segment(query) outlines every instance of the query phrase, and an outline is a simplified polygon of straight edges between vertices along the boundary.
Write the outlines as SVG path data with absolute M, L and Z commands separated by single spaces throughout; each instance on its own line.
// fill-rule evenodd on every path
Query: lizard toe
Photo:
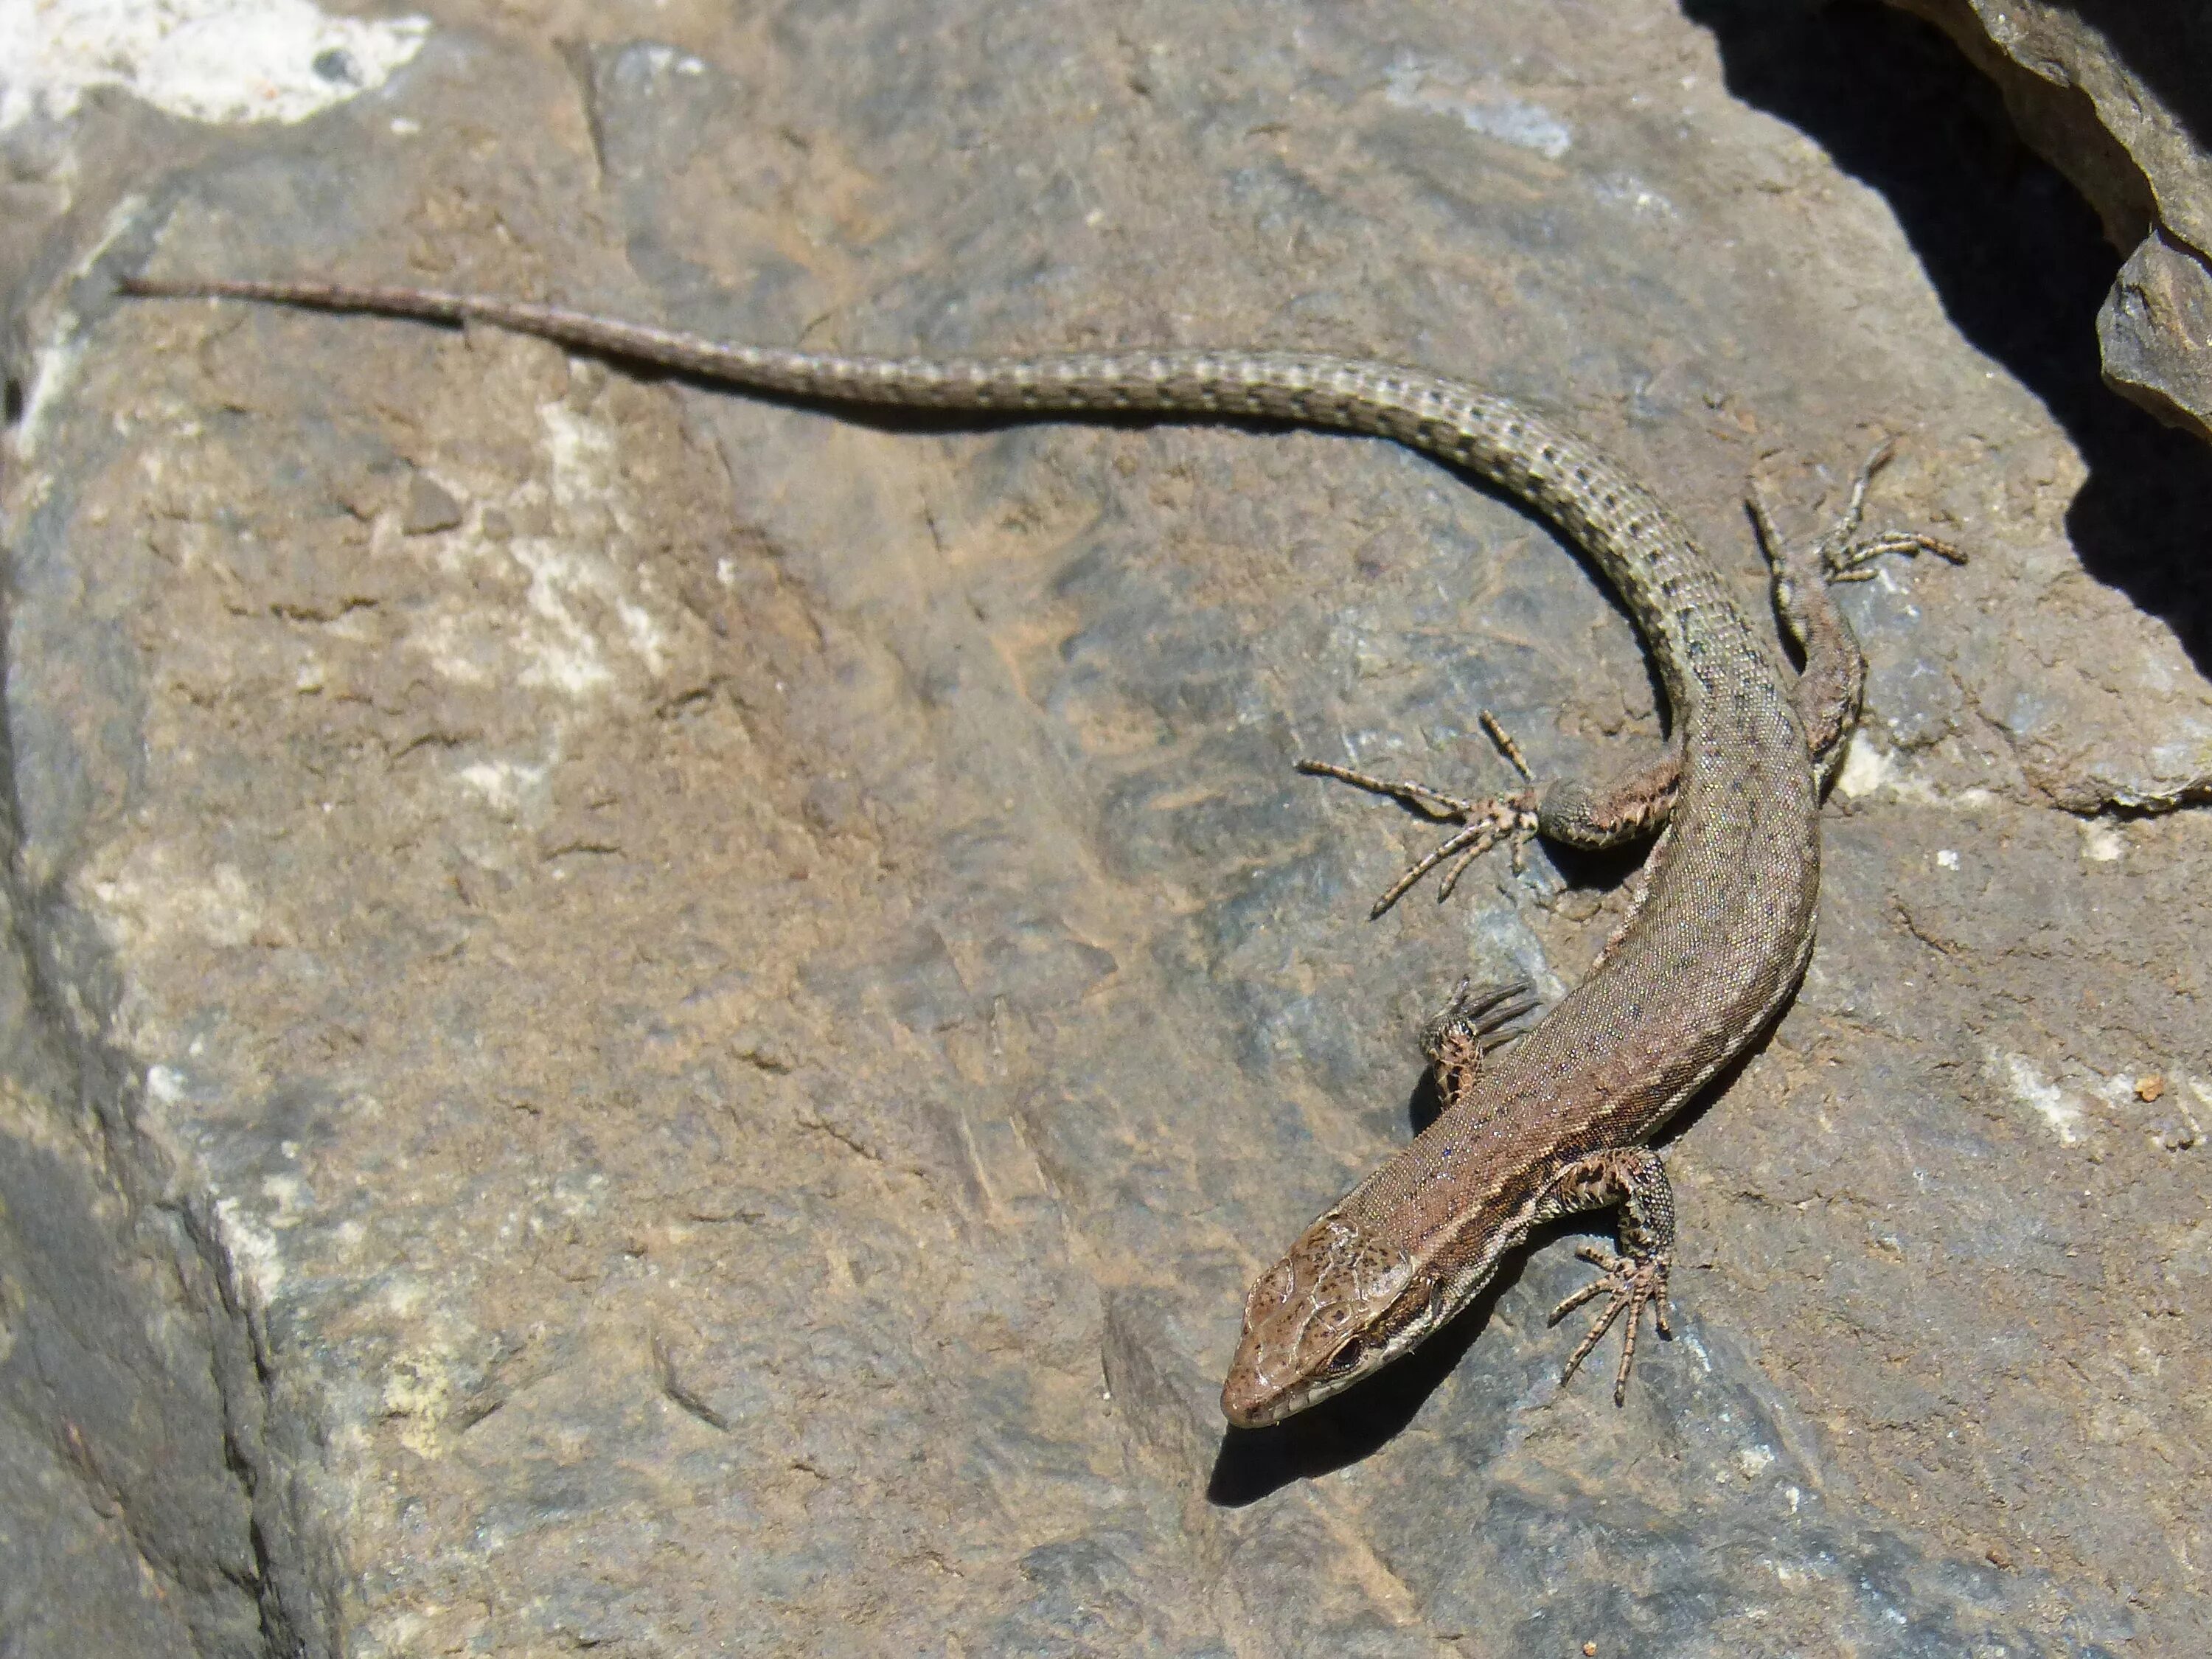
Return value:
M 1624 1403 L 1644 1310 L 1650 1306 L 1656 1328 L 1662 1339 L 1673 1337 L 1667 1297 L 1668 1263 L 1662 1256 L 1628 1257 L 1585 1245 L 1577 1249 L 1577 1255 L 1601 1268 L 1601 1275 L 1565 1298 L 1553 1310 L 1547 1323 L 1555 1326 L 1573 1310 L 1603 1296 L 1607 1304 L 1565 1362 L 1559 1380 L 1563 1388 L 1625 1312 L 1627 1316 L 1621 1358 L 1613 1392 L 1616 1407 Z

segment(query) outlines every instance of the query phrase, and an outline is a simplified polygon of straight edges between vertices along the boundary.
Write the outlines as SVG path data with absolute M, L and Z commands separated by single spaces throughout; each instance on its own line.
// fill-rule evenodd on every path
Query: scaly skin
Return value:
M 1771 1018 L 1798 982 L 1812 945 L 1819 866 L 1817 766 L 1835 749 L 1856 712 L 1862 665 L 1824 586 L 1875 552 L 1948 548 L 1911 536 L 1846 549 L 1834 538 L 1813 563 L 1774 550 L 1777 603 L 1808 655 L 1802 682 L 1787 677 L 1682 526 L 1651 494 L 1585 443 L 1512 402 L 1417 369 L 1327 356 L 1255 351 L 1129 351 L 979 361 L 864 358 L 740 345 L 500 298 L 327 283 L 134 280 L 124 291 L 149 297 L 225 297 L 451 322 L 480 321 L 752 389 L 830 402 L 1034 413 L 1153 412 L 1169 416 L 1268 417 L 1388 437 L 1468 469 L 1517 495 L 1582 544 L 1626 602 L 1656 659 L 1673 710 L 1675 738 L 1661 761 L 1603 792 L 1563 781 L 1547 793 L 1479 804 L 1310 764 L 1468 823 L 1449 849 L 1472 853 L 1528 830 L 1581 845 L 1607 845 L 1666 826 L 1632 919 L 1593 972 L 1494 1063 L 1483 1058 L 1506 994 L 1459 998 L 1429 1033 L 1447 1108 L 1428 1128 L 1317 1220 L 1253 1287 L 1222 1403 L 1234 1425 L 1268 1425 L 1340 1390 L 1410 1348 L 1464 1307 L 1541 1219 L 1570 1210 L 1620 1204 L 1624 1255 L 1588 1252 L 1605 1273 L 1580 1298 L 1608 1293 L 1609 1310 L 1568 1364 L 1570 1372 L 1619 1312 L 1630 1312 L 1618 1398 L 1644 1304 L 1664 1329 L 1672 1204 L 1649 1138 Z

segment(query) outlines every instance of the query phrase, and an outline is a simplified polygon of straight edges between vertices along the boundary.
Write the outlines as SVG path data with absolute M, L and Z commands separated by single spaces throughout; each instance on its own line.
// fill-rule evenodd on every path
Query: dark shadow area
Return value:
M 1443 1112 L 1444 1103 L 1433 1069 L 1424 1069 L 1408 1100 L 1407 1110 L 1411 1131 L 1416 1136 L 1425 1131 Z
M 1585 848 L 1549 841 L 1540 842 L 1543 852 L 1568 887 L 1573 889 L 1613 889 L 1630 878 L 1648 861 L 1654 839 L 1648 836 L 1617 847 L 1603 848 Z M 1664 719 L 1665 704 L 1663 689 L 1659 692 L 1659 704 Z
M 1843 170 L 1884 194 L 1959 331 L 2034 392 L 2081 451 L 2089 476 L 2068 511 L 2067 529 L 2087 570 L 2170 625 L 2200 669 L 2212 673 L 2212 586 L 2203 581 L 2204 525 L 2212 521 L 2212 453 L 2194 437 L 2166 427 L 2102 385 L 2095 334 L 2096 313 L 2124 256 L 2104 240 L 2096 215 L 2058 173 L 2019 143 L 1997 91 L 1937 28 L 1873 0 L 1819 5 L 1765 0 L 1683 0 L 1685 15 L 1715 34 L 1731 94 L 1791 124 L 1824 148 Z M 2192 86 L 2179 104 L 2200 118 L 2212 94 Z M 2127 8 L 2086 2 L 2079 9 L 2097 21 Z M 2166 70 L 2137 64 L 2163 90 Z M 2114 25 L 2122 43 L 2143 31 Z

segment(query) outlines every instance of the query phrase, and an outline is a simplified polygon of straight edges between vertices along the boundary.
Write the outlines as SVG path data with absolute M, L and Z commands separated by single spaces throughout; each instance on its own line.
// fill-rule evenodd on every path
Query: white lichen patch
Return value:
M 265 925 L 264 908 L 241 872 L 233 866 L 190 866 L 173 848 L 152 843 L 132 849 L 112 873 L 89 880 L 90 909 L 110 945 L 142 953 L 190 941 L 231 949 L 251 943 Z
M 611 489 L 617 447 L 613 435 L 604 425 L 559 400 L 541 403 L 537 410 L 544 432 L 543 447 L 550 465 L 554 499 L 563 509 L 574 513 L 594 507 L 616 507 L 616 498 Z
M 549 775 L 549 769 L 544 765 L 532 766 L 505 760 L 474 763 L 460 769 L 455 775 L 462 784 L 478 793 L 496 814 L 511 820 L 522 815 L 526 804 L 538 793 Z
M 572 600 L 596 591 L 604 598 L 608 586 L 604 571 L 551 538 L 516 538 L 509 546 L 510 556 L 530 574 L 526 602 L 532 614 L 546 627 L 534 630 L 523 641 L 528 655 L 519 677 L 522 684 L 554 689 L 578 699 L 606 688 L 614 679 L 598 637 L 577 614 Z
M 2081 856 L 2087 861 L 2103 863 L 2117 862 L 2124 857 L 2127 848 L 2125 838 L 2116 825 L 2094 820 L 2087 820 L 2082 825 Z
M 1455 78 L 1447 72 L 1409 64 L 1393 68 L 1386 78 L 1384 96 L 1394 106 L 1442 115 L 1456 119 L 1472 132 L 1557 160 L 1572 146 L 1572 131 L 1562 119 L 1543 106 L 1494 85 L 1477 89 L 1453 83 Z
M 1991 1056 L 1991 1063 L 2002 1078 L 2015 1101 L 2031 1109 L 2062 1145 L 2075 1146 L 2085 1139 L 2088 1133 L 2082 1099 L 2045 1075 L 2029 1057 L 2018 1053 Z
M 385 1415 L 400 1421 L 399 1438 L 407 1449 L 426 1460 L 436 1458 L 442 1449 L 441 1430 L 450 1413 L 456 1387 L 444 1356 L 420 1348 L 396 1358 L 386 1373 L 380 1402 Z
M 559 402 L 547 402 L 539 407 L 554 501 L 566 514 L 581 518 L 599 511 L 612 520 L 615 531 L 627 537 L 634 520 L 617 466 L 618 449 L 614 435 L 605 425 Z M 607 595 L 629 647 L 653 676 L 663 672 L 666 637 L 649 611 L 620 592 L 611 590 Z
M 1897 770 L 1890 754 L 1872 743 L 1858 738 L 1850 742 L 1834 786 L 1836 793 L 1850 799 L 1869 796 L 1890 786 Z
M 1772 1449 L 1763 1445 L 1753 1444 L 1738 1449 L 1734 1460 L 1738 1473 L 1744 1480 L 1755 1480 L 1765 1474 L 1777 1462 L 1777 1455 Z
M 256 1305 L 266 1308 L 283 1281 L 285 1267 L 275 1237 L 246 1213 L 240 1200 L 233 1196 L 219 1200 L 215 1207 L 222 1243 L 241 1286 Z
M 526 579 L 519 611 L 504 605 L 489 609 L 477 599 L 417 623 L 410 643 L 441 675 L 457 684 L 477 686 L 520 684 L 582 701 L 613 690 L 626 657 L 655 679 L 665 672 L 670 645 L 668 633 L 639 591 L 641 583 L 628 558 L 637 520 L 620 466 L 617 435 L 604 423 L 559 401 L 538 405 L 544 473 L 504 488 L 485 480 L 467 493 L 512 520 L 532 525 L 532 534 L 490 533 L 483 512 L 436 544 L 435 562 L 448 574 L 473 583 L 498 564 L 519 569 Z
M 1632 173 L 1619 173 L 1601 176 L 1592 185 L 1593 194 L 1602 203 L 1626 209 L 1638 216 L 1671 219 L 1677 211 L 1670 198 Z
M 88 91 L 117 87 L 173 116 L 210 124 L 297 122 L 383 84 L 420 51 L 430 27 L 422 16 L 368 19 L 330 16 L 307 0 L 0 0 L 0 131 L 36 117 L 61 119 L 74 113 Z
M 610 1184 L 605 1174 L 592 1172 L 586 1175 L 565 1176 L 555 1182 L 550 1196 L 552 1207 L 566 1218 L 573 1219 L 597 1214 L 602 1210 Z
M 23 410 L 17 423 L 15 447 L 19 459 L 27 463 L 40 448 L 51 415 L 75 380 L 85 351 L 82 320 L 72 308 L 58 305 L 47 321 L 46 338 L 33 347 Z M 146 206 L 145 197 L 132 191 L 110 209 L 99 235 L 71 266 L 70 277 L 78 280 L 88 273 L 116 239 L 133 226 Z M 8 46 L 5 36 L 7 9 L 21 0 L 0 0 L 0 108 L 4 108 L 7 97 Z
M 1911 758 L 1897 750 L 1884 747 L 1863 727 L 1848 740 L 1849 746 L 1834 785 L 1836 794 L 1853 800 L 1880 794 L 1912 805 L 1971 811 L 1990 805 L 1996 798 L 1990 789 L 1977 786 L 1953 792 L 1940 788 Z
M 61 319 L 61 330 L 55 337 L 33 348 L 23 416 L 19 427 L 18 452 L 27 460 L 37 453 L 53 408 L 62 393 L 75 381 L 83 356 L 84 342 L 75 312 L 65 312 Z
M 645 665 L 648 672 L 657 677 L 663 672 L 666 639 L 653 615 L 642 606 L 623 599 L 617 599 L 614 608 L 631 650 Z
M 281 1231 L 297 1225 L 313 1206 L 313 1196 L 304 1180 L 296 1175 L 283 1172 L 265 1176 L 261 1183 L 262 1194 L 270 1206 L 264 1219 L 271 1230 Z
M 454 684 L 474 687 L 495 684 L 498 677 L 481 635 L 483 631 L 471 617 L 451 612 L 426 618 L 415 627 L 410 641 L 435 672 Z

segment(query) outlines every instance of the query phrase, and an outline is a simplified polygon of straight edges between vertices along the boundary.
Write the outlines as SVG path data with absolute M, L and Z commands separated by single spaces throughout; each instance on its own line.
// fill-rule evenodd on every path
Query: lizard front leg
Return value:
M 1540 793 L 1533 787 L 1480 799 L 1461 798 L 1416 781 L 1389 780 L 1326 762 L 1301 758 L 1295 769 L 1304 775 L 1329 777 L 1393 799 L 1431 819 L 1465 826 L 1407 868 L 1373 905 L 1370 918 L 1379 917 L 1433 867 L 1451 859 L 1437 895 L 1440 902 L 1448 898 L 1472 860 L 1503 840 L 1513 842 L 1516 871 L 1522 846 L 1534 835 L 1585 849 L 1609 848 L 1648 836 L 1665 825 L 1679 787 L 1682 750 L 1679 730 L 1656 760 L 1601 787 L 1560 778 Z M 1479 715 L 1486 732 L 1525 780 L 1534 781 L 1517 745 L 1488 709 Z
M 1566 1361 L 1559 1380 L 1564 1387 L 1624 1311 L 1627 1316 L 1623 1350 L 1613 1393 L 1616 1407 L 1624 1401 L 1644 1310 L 1650 1305 L 1660 1336 L 1671 1339 L 1667 1291 L 1674 1243 L 1674 1209 L 1662 1162 L 1650 1148 L 1633 1146 L 1607 1150 L 1577 1160 L 1560 1172 L 1534 1214 L 1537 1222 L 1588 1209 L 1619 1206 L 1619 1255 L 1584 1244 L 1576 1255 L 1601 1269 L 1601 1275 L 1559 1304 L 1547 1322 L 1555 1325 L 1571 1311 L 1601 1296 L 1609 1296 L 1607 1305 Z
M 1519 1034 L 1504 1028 L 1537 1006 L 1533 987 L 1526 979 L 1477 986 L 1468 977 L 1462 977 L 1452 996 L 1423 1028 L 1420 1047 L 1432 1070 L 1437 1094 L 1446 1110 L 1455 1105 L 1480 1076 L 1486 1054 Z

